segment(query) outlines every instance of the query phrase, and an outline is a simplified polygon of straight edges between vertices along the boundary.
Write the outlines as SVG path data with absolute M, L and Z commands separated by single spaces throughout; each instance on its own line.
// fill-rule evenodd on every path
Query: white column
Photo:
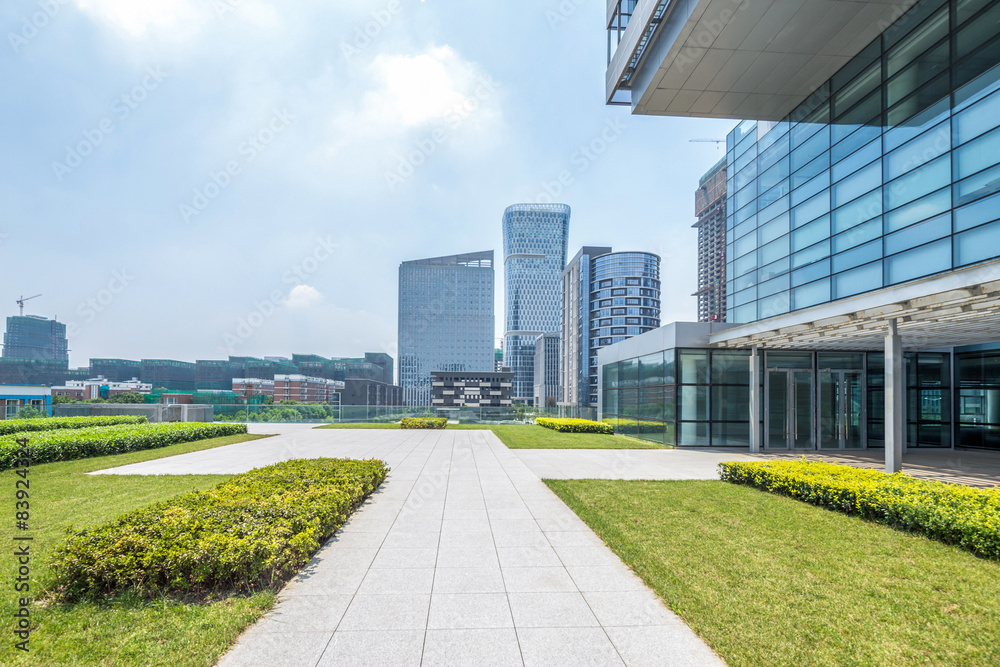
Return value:
M 898 334 L 896 318 L 889 321 L 889 332 L 885 340 L 885 468 L 887 473 L 899 472 L 902 467 L 902 455 L 906 438 L 904 365 L 901 338 Z
M 761 451 L 760 432 L 760 416 L 759 412 L 761 403 L 760 398 L 760 370 L 758 347 L 754 346 L 749 360 L 750 368 L 750 406 L 749 413 L 750 435 L 750 453 L 756 453 Z

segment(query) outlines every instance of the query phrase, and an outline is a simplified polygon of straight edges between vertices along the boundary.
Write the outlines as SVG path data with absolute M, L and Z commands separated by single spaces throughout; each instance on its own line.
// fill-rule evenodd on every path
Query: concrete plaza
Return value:
M 530 455 L 535 450 L 510 451 L 489 431 L 314 430 L 306 425 L 252 425 L 253 432 L 280 433 L 275 437 L 103 471 L 118 474 L 234 473 L 291 458 L 332 457 L 381 458 L 393 468 L 387 481 L 281 592 L 277 606 L 246 632 L 219 664 L 225 667 L 267 665 L 718 665 L 724 663 L 542 483 L 538 472 L 550 477 L 576 473 L 550 474 L 559 464 Z M 588 460 L 575 449 L 562 456 L 581 460 L 583 469 L 620 475 L 643 467 L 645 454 L 668 455 L 672 452 L 604 451 L 606 457 Z M 713 475 L 714 462 L 702 468 Z

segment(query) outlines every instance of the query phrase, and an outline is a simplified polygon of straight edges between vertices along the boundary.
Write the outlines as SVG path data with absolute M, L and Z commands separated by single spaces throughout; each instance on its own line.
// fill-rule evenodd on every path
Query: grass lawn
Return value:
M 547 484 L 730 665 L 1000 665 L 1000 616 L 995 611 L 1000 592 L 1000 563 L 982 560 L 954 547 L 746 487 L 711 481 L 660 481 L 548 480 Z
M 531 424 L 520 425 L 450 424 L 446 428 L 450 430 L 492 430 L 508 448 L 515 449 L 664 449 L 668 447 L 630 437 L 617 435 L 560 433 L 554 430 Z M 400 429 L 399 423 L 336 423 L 315 428 L 352 429 Z
M 39 600 L 41 589 L 50 578 L 45 562 L 55 547 L 62 543 L 67 526 L 82 527 L 102 523 L 128 511 L 195 489 L 207 489 L 230 476 L 226 475 L 152 476 L 88 476 L 86 472 L 267 437 L 260 435 L 239 435 L 179 444 L 168 447 L 120 455 L 38 465 L 30 468 L 30 536 L 31 563 L 32 631 L 28 654 L 14 648 L 13 623 L 17 595 L 11 581 L 17 566 L 13 554 L 13 521 L 3 521 L 2 541 L 7 546 L 0 557 L 0 571 L 5 572 L 0 602 L 4 638 L 0 646 L 0 664 L 49 665 L 211 665 L 247 625 L 253 622 L 274 604 L 274 594 L 269 592 L 223 600 L 204 605 L 159 601 L 125 601 L 111 606 L 91 604 L 58 605 Z M 16 472 L 10 470 L 0 473 L 0 481 L 8 518 L 13 518 Z

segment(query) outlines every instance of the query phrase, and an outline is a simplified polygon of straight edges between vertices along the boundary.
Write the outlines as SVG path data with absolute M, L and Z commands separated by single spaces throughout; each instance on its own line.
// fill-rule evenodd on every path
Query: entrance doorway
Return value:
M 819 428 L 819 445 L 821 449 L 861 449 L 865 447 L 864 391 L 863 380 L 864 374 L 862 370 L 824 369 L 819 372 L 819 403 L 820 407 Z
M 768 368 L 765 375 L 765 412 L 764 416 L 765 430 L 765 448 L 772 450 L 815 449 L 815 438 L 814 417 L 815 411 L 813 377 L 813 370 L 778 368 Z

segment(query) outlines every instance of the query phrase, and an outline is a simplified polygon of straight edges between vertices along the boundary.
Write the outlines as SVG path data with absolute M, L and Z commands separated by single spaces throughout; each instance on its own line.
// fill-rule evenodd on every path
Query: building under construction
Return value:
M 68 343 L 65 324 L 38 316 L 29 315 L 7 317 L 2 357 L 18 359 L 41 359 L 62 361 L 68 363 Z
M 727 179 L 726 161 L 724 157 L 700 179 L 695 195 L 695 214 L 699 220 L 692 226 L 698 229 L 698 291 L 693 295 L 698 297 L 698 322 L 726 322 L 726 209 Z
M 141 374 L 141 363 L 135 360 L 102 358 L 91 358 L 89 364 L 90 373 L 87 379 L 102 377 L 112 382 L 124 382 L 139 378 Z

